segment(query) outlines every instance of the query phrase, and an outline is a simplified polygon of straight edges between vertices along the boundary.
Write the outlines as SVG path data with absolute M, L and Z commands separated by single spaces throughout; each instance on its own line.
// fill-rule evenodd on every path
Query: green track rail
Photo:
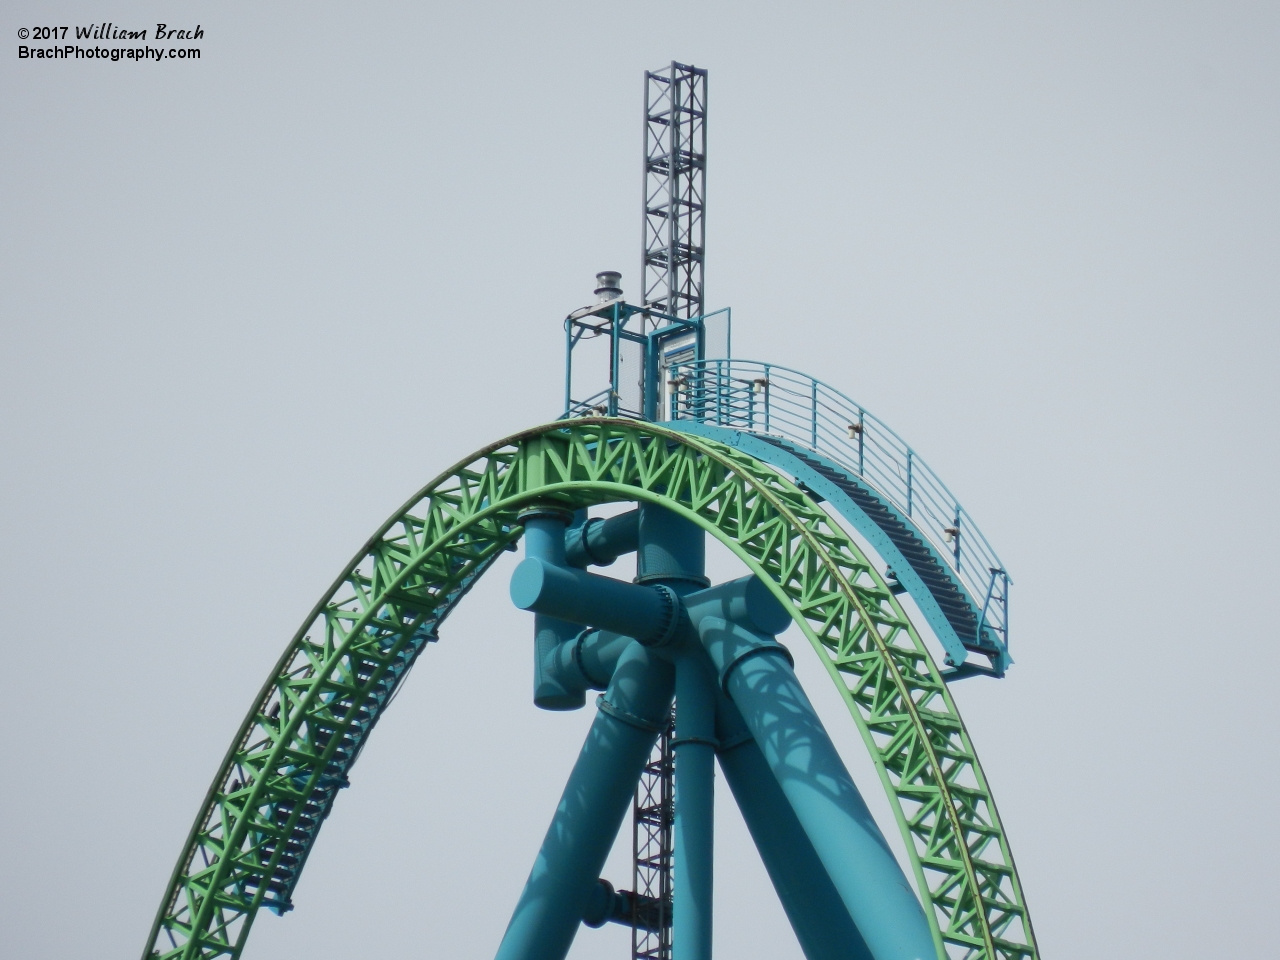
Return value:
M 1014 960 L 1039 957 L 1016 868 L 988 786 L 955 703 L 918 634 L 874 567 L 835 521 L 787 477 L 741 451 L 642 421 L 594 418 L 544 425 L 491 445 L 437 477 L 376 533 L 312 611 L 253 704 L 213 782 L 166 891 L 143 956 L 166 960 L 239 957 L 260 907 L 283 911 L 319 830 L 366 738 L 415 659 L 471 585 L 523 533 L 516 516 L 530 502 L 551 500 L 573 509 L 614 501 L 658 502 L 697 523 L 736 554 L 784 603 L 833 678 L 872 756 L 893 807 L 942 960 Z

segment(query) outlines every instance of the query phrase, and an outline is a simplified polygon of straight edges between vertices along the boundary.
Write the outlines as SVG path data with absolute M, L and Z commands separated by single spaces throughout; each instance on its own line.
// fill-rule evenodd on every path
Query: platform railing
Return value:
M 843 393 L 803 373 L 772 363 L 733 359 L 685 363 L 670 369 L 668 419 L 696 421 L 780 438 L 810 449 L 833 461 L 865 483 L 913 521 L 969 593 L 980 612 L 980 625 L 995 633 L 1002 646 L 1008 647 L 1008 576 L 1000 560 L 973 520 L 937 475 L 894 431 Z
M 616 415 L 616 395 L 610 388 L 606 387 L 584 400 L 570 400 L 567 411 L 562 415 L 561 419 L 593 416 L 607 416 Z

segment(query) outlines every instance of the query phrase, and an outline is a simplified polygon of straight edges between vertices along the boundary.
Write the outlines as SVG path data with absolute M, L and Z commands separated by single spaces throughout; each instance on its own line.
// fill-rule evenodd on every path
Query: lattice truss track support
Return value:
M 704 313 L 704 292 L 707 71 L 673 62 L 667 70 L 645 73 L 645 164 L 644 187 L 643 288 L 644 304 L 671 316 L 691 318 Z
M 260 907 L 284 911 L 316 836 L 365 740 L 415 660 L 471 585 L 522 533 L 517 517 L 527 504 L 552 500 L 571 510 L 620 500 L 656 502 L 700 525 L 741 559 L 784 604 L 834 681 L 873 758 L 900 827 L 940 958 L 1002 960 L 1039 957 L 1020 884 L 988 784 L 951 696 L 922 641 L 876 569 L 841 528 L 792 480 L 738 450 L 647 423 L 596 418 L 550 424 L 500 441 L 444 472 L 379 529 L 305 620 L 247 715 L 207 795 L 161 903 L 144 955 L 175 958 L 239 957 Z

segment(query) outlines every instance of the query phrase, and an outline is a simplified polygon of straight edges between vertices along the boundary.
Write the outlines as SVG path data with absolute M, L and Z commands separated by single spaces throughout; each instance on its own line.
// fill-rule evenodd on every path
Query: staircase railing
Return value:
M 693 362 L 671 367 L 668 385 L 669 420 L 691 420 L 780 438 L 810 449 L 833 461 L 866 484 L 914 522 L 979 606 L 981 627 L 994 632 L 1003 646 L 1008 647 L 1008 593 L 1011 580 L 993 549 L 970 516 L 937 475 L 894 431 L 843 393 L 803 373 L 772 363 L 734 359 Z

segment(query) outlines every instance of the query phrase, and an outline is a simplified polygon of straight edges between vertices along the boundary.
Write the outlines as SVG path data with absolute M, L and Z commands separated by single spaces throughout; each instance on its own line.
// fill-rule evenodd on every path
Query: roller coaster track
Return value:
M 171 878 L 143 956 L 168 960 L 240 956 L 261 907 L 283 913 L 316 838 L 366 739 L 413 663 L 469 588 L 521 535 L 519 510 L 535 501 L 557 501 L 572 510 L 614 501 L 655 501 L 696 523 L 739 557 L 785 605 L 837 686 L 867 746 L 893 807 L 940 958 L 1002 960 L 1039 957 L 1017 873 L 985 776 L 944 679 L 884 579 L 814 496 L 768 464 L 738 449 L 655 424 L 623 419 L 589 418 L 545 425 L 497 442 L 442 473 L 377 531 L 307 617 L 254 702 L 219 769 Z

